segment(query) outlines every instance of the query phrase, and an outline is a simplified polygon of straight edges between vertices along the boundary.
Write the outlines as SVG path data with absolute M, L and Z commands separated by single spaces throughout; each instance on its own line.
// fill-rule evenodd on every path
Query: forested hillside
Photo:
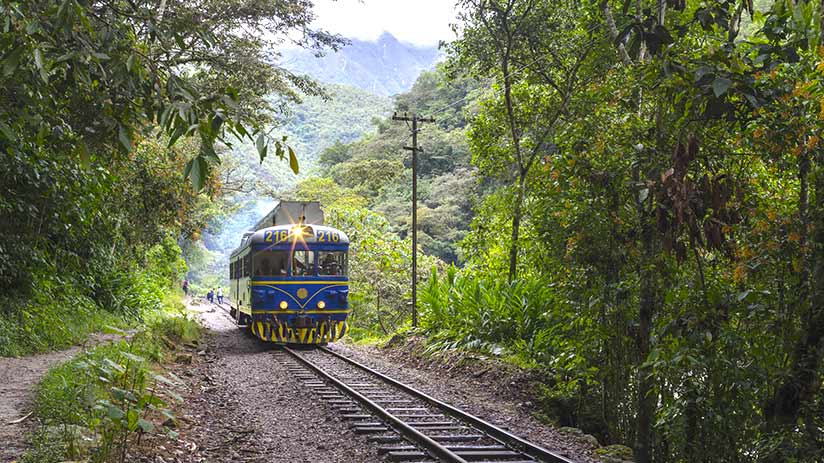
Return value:
M 394 111 L 439 111 L 437 122 L 423 129 L 418 140 L 423 152 L 419 156 L 419 207 L 420 242 L 425 252 L 447 262 L 457 262 L 457 244 L 467 232 L 472 216 L 472 207 L 482 194 L 469 159 L 464 111 L 479 87 L 478 83 L 471 79 L 447 80 L 442 67 L 436 70 L 423 72 L 410 91 L 396 97 Z M 377 132 L 352 143 L 336 142 L 319 156 L 320 178 L 313 178 L 297 186 L 299 192 L 318 182 L 331 181 L 338 187 L 360 197 L 368 208 L 386 217 L 393 232 L 404 238 L 408 235 L 411 218 L 411 155 L 401 148 L 409 143 L 409 126 L 392 120 L 389 116 L 375 120 Z

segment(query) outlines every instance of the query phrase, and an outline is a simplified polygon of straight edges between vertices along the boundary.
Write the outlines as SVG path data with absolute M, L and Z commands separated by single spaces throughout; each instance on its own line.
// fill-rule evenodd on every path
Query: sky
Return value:
M 315 0 L 315 10 L 317 18 L 313 26 L 351 38 L 366 40 L 376 40 L 383 31 L 388 31 L 401 41 L 421 46 L 437 45 L 440 40 L 450 41 L 456 38 L 448 25 L 455 22 L 455 0 Z

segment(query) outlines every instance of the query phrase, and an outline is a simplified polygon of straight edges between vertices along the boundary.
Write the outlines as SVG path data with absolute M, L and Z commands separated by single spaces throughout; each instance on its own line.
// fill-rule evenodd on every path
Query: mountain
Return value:
M 322 82 L 343 84 L 360 88 L 379 95 L 389 96 L 408 91 L 422 71 L 431 69 L 438 60 L 438 47 L 421 47 L 401 42 L 388 32 L 384 32 L 376 41 L 351 40 L 350 44 L 336 52 L 328 52 L 324 57 L 316 57 L 313 52 L 302 49 L 290 49 L 283 51 L 281 65 L 293 72 L 308 75 Z
M 338 84 L 323 84 L 330 99 L 326 100 L 319 97 L 309 97 L 293 109 L 289 117 L 285 119 L 282 125 L 282 133 L 288 136 L 294 149 L 302 154 L 301 161 L 305 167 L 310 168 L 322 151 L 336 143 L 350 143 L 376 130 L 373 119 L 386 117 L 392 111 L 393 103 L 390 98 L 355 87 Z

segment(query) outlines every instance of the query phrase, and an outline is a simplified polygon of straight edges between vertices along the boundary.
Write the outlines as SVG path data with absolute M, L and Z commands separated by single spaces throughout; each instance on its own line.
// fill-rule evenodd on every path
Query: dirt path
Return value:
M 0 462 L 11 462 L 20 457 L 26 448 L 25 435 L 30 425 L 30 420 L 14 423 L 29 414 L 31 410 L 31 401 L 33 397 L 34 388 L 49 369 L 72 358 L 87 347 L 113 340 L 118 339 L 119 335 L 102 334 L 91 337 L 87 343 L 81 346 L 77 346 L 61 351 L 42 354 L 20 358 L 0 358 Z

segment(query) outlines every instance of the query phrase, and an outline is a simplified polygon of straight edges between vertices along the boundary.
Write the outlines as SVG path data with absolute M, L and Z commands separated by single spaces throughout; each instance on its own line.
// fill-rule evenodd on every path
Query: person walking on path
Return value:
M 207 294 L 207 301 L 211 303 L 215 302 L 214 301 L 214 289 L 210 289 L 210 290 Z
M 182 287 L 183 290 L 185 295 L 188 296 L 188 288 L 189 284 L 188 279 L 184 279 L 184 281 Z
M 217 291 L 217 294 L 218 304 L 222 304 L 223 302 L 223 291 L 222 287 L 219 287 Z

